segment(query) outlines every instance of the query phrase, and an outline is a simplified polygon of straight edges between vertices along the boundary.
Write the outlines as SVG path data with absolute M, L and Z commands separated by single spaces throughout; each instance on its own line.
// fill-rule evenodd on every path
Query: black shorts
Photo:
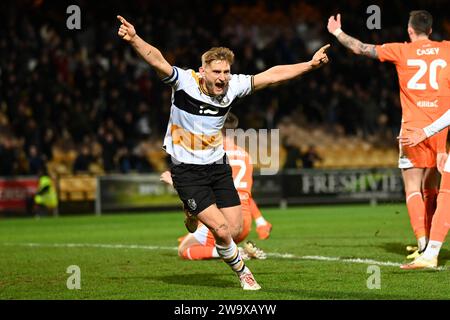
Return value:
M 171 165 L 171 174 L 174 188 L 177 190 L 179 196 L 183 203 L 185 208 L 191 213 L 196 215 L 213 204 L 216 204 L 218 208 L 226 208 L 240 205 L 240 200 L 237 192 L 235 188 L 232 176 L 232 170 L 225 156 L 224 157 L 225 161 L 206 165 L 188 164 L 183 163 Z

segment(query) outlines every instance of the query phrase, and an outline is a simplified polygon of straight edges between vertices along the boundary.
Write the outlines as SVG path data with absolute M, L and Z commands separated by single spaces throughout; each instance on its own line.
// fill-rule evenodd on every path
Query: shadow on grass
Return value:
M 235 287 L 239 286 L 239 282 L 236 276 L 235 281 L 222 279 L 223 275 L 220 275 L 216 273 L 201 273 L 199 274 L 179 274 L 167 276 L 157 276 L 153 277 L 153 279 L 162 281 L 169 284 L 185 285 L 190 286 L 196 286 L 219 287 L 224 288 L 231 287 Z
M 263 290 L 254 293 L 261 295 L 266 299 L 284 299 L 301 300 L 305 299 L 358 300 L 399 300 L 410 299 L 412 297 L 393 294 L 388 295 L 378 290 L 369 290 L 369 289 L 358 291 L 338 291 L 318 290 L 314 288 L 306 289 L 282 288 L 279 284 L 275 286 L 265 285 L 262 282 Z M 157 280 L 173 285 L 180 285 L 202 287 L 200 286 L 215 288 L 219 290 L 224 288 L 241 290 L 240 289 L 238 280 L 233 281 L 233 275 L 230 273 L 230 280 L 226 280 L 222 279 L 223 275 L 219 275 L 215 273 L 200 273 L 198 274 L 181 274 L 166 276 L 156 276 L 150 278 Z M 206 290 L 211 290 L 213 300 L 218 291 L 211 289 Z M 258 273 L 259 275 L 264 274 L 271 274 L 270 273 Z M 287 286 L 292 286 L 292 284 L 287 284 Z
M 404 243 L 388 242 L 390 243 L 385 243 L 379 246 L 387 252 L 397 254 L 401 256 L 406 257 L 407 253 L 405 244 Z M 442 249 L 440 250 L 439 259 L 439 265 L 445 265 L 450 259 L 450 251 L 446 249 Z
M 315 290 L 305 290 L 267 288 L 263 290 L 266 293 L 270 293 L 276 295 L 283 295 L 283 299 L 287 299 L 284 295 L 288 294 L 291 296 L 287 298 L 297 300 L 307 299 L 334 300 L 408 300 L 412 298 L 411 296 L 403 296 L 395 294 L 389 294 L 391 295 L 384 294 L 379 290 L 373 290 L 367 289 L 359 291 L 337 291 Z

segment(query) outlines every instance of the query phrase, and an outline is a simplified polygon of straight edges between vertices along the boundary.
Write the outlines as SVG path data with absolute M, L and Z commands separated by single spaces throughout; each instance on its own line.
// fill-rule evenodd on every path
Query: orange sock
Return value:
M 408 211 L 410 218 L 411 225 L 414 231 L 416 238 L 418 239 L 426 236 L 426 229 L 425 220 L 426 212 L 424 203 L 421 192 L 417 191 L 418 192 L 412 192 L 409 194 L 407 194 L 406 203 Z
M 437 208 L 432 222 L 430 236 L 430 240 L 444 242 L 450 226 L 450 172 L 444 172 L 442 176 L 441 185 L 438 196 L 437 201 Z
M 192 260 L 203 260 L 216 258 L 213 255 L 214 246 L 209 246 L 195 245 L 190 247 L 183 251 L 182 257 L 183 259 Z
M 258 207 L 252 197 L 250 197 L 249 200 L 249 204 L 251 215 L 253 220 L 255 220 L 261 217 L 262 217 L 262 215 Z
M 424 203 L 426 211 L 425 225 L 426 225 L 427 236 L 429 236 L 432 222 L 433 216 L 436 210 L 437 202 L 438 191 L 437 187 L 432 189 L 424 189 L 423 191 L 423 195 Z

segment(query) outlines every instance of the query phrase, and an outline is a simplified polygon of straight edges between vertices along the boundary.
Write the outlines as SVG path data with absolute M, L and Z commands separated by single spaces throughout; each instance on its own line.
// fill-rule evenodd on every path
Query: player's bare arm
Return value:
M 137 34 L 134 26 L 121 16 L 119 14 L 117 18 L 121 23 L 118 31 L 118 35 L 124 40 L 128 42 L 147 63 L 154 68 L 158 75 L 161 79 L 165 78 L 171 75 L 173 71 L 172 67 L 165 59 L 160 51 L 160 50 L 146 42 L 141 38 Z
M 342 31 L 337 38 L 341 44 L 342 44 L 353 51 L 356 54 L 360 55 L 364 55 L 375 59 L 378 58 L 377 51 L 376 53 L 375 45 L 362 43 L 361 41 L 348 35 L 343 32 Z
M 354 53 L 360 55 L 364 55 L 375 59 L 379 58 L 376 50 L 376 46 L 372 44 L 366 44 L 355 38 L 350 36 L 341 30 L 341 20 L 340 14 L 337 14 L 337 17 L 332 16 L 329 18 L 327 27 L 329 32 L 334 35 L 335 35 L 339 42 L 349 49 Z
M 301 75 L 310 71 L 318 68 L 329 62 L 328 55 L 327 57 L 326 50 L 331 46 L 328 44 L 319 49 L 314 55 L 310 61 L 306 62 L 289 65 L 281 65 L 275 66 L 269 69 L 254 76 L 254 90 L 258 90 L 272 85 L 276 85 L 288 80 L 295 78 Z

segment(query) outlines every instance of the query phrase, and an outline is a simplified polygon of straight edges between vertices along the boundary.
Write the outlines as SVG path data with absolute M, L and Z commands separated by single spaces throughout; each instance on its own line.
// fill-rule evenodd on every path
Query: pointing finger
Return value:
M 319 49 L 320 52 L 324 52 L 332 45 L 328 44 L 324 46 Z
M 119 15 L 117 17 L 119 21 L 123 24 L 128 27 L 130 26 L 130 24 L 126 19 Z

